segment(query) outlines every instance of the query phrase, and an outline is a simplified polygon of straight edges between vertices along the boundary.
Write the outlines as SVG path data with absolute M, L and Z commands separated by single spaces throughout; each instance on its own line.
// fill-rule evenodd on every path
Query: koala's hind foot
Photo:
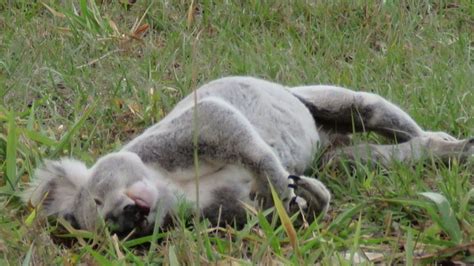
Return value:
M 474 138 L 462 140 L 448 140 L 436 134 L 428 134 L 427 136 L 417 137 L 410 140 L 410 141 L 395 145 L 385 145 L 363 144 L 334 149 L 326 153 L 323 157 L 323 163 L 328 164 L 339 164 L 345 161 L 351 163 L 358 162 L 365 164 L 376 163 L 384 167 L 389 167 L 392 162 L 395 161 L 406 163 L 413 163 L 430 157 L 431 156 L 444 162 L 447 162 L 452 159 L 458 159 L 462 161 L 468 160 L 474 157 Z

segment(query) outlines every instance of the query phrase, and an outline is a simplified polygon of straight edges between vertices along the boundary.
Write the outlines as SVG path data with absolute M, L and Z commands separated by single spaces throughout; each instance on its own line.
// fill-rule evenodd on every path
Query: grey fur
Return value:
M 239 228 L 243 228 L 245 224 L 247 216 L 246 211 L 240 201 L 239 193 L 238 189 L 231 187 L 220 187 L 222 188 L 217 188 L 213 191 L 211 191 L 212 195 L 212 203 L 204 208 L 202 212 L 203 217 L 205 217 L 210 221 L 213 226 L 225 226 L 226 224 L 233 225 L 237 226 Z
M 392 159 L 406 162 L 421 159 L 429 153 L 444 159 L 454 156 L 468 157 L 474 154 L 473 141 L 457 140 L 445 133 L 424 131 L 401 109 L 377 95 L 330 86 L 310 86 L 290 88 L 263 80 L 247 77 L 229 77 L 210 82 L 197 90 L 197 106 L 193 100 L 193 95 L 184 98 L 165 118 L 123 147 L 120 151 L 106 155 L 97 161 L 91 169 L 87 169 L 82 163 L 70 160 L 49 161 L 35 173 L 36 180 L 24 194 L 24 199 L 36 206 L 43 205 L 46 214 L 65 217 L 81 228 L 94 229 L 101 218 L 115 225 L 116 233 L 126 233 L 134 228 L 140 234 L 150 232 L 154 223 L 169 224 L 181 200 L 194 204 L 197 200 L 195 176 L 198 171 L 199 179 L 199 206 L 201 213 L 215 224 L 236 224 L 241 226 L 246 220 L 246 215 L 242 202 L 258 207 L 268 207 L 272 204 L 268 182 L 272 184 L 290 212 L 302 209 L 313 219 L 319 214 L 327 211 L 331 195 L 323 184 L 316 179 L 302 176 L 298 179 L 288 179 L 288 175 L 302 175 L 311 164 L 317 149 L 329 150 L 323 158 L 326 163 L 346 158 L 352 159 L 361 158 L 365 161 L 377 160 L 387 166 Z M 373 131 L 405 143 L 398 145 L 363 145 L 351 147 L 344 147 L 354 129 L 358 131 Z M 197 139 L 199 169 L 195 169 L 193 156 L 195 135 Z M 298 205 L 290 205 L 294 201 Z

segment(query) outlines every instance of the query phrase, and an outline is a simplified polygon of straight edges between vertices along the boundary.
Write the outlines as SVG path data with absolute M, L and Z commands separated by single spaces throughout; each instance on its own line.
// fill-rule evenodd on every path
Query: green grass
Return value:
M 117 240 L 105 233 L 95 234 L 60 227 L 57 222 L 34 216 L 19 200 L 18 194 L 42 159 L 73 156 L 91 165 L 98 157 L 116 149 L 168 113 L 176 102 L 200 84 L 225 75 L 253 75 L 290 85 L 318 83 L 334 84 L 377 93 L 398 104 L 425 128 L 445 131 L 459 138 L 474 136 L 474 88 L 473 45 L 474 6 L 470 0 L 448 1 L 313 1 L 228 1 L 224 4 L 206 0 L 190 9 L 191 1 L 140 1 L 128 7 L 116 1 L 0 1 L 0 186 L 0 264 L 64 264 L 68 263 L 129 264 L 163 263 L 173 265 L 241 262 L 245 264 L 278 262 L 298 264 L 320 262 L 324 265 L 349 264 L 360 254 L 370 252 L 377 254 L 380 260 L 389 263 L 432 263 L 445 260 L 474 262 L 474 185 L 473 164 L 461 165 L 454 161 L 449 165 L 439 165 L 434 160 L 412 166 L 397 165 L 386 171 L 360 166 L 355 173 L 314 168 L 314 172 L 331 190 L 334 199 L 327 218 L 296 230 L 298 253 L 279 222 L 267 221 L 262 213 L 249 213 L 249 225 L 242 230 L 229 228 L 208 231 L 204 221 L 192 228 L 182 226 L 170 232 L 133 240 Z M 150 28 L 139 28 L 147 22 Z

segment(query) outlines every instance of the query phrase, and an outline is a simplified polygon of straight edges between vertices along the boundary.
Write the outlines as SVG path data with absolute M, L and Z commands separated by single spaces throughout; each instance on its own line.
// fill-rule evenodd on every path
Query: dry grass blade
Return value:
M 284 207 L 283 204 L 273 186 L 269 181 L 272 197 L 274 202 L 275 208 L 282 224 L 285 231 L 294 250 L 296 254 L 299 254 L 299 248 L 297 236 L 296 231 L 289 216 Z
M 458 245 L 454 247 L 447 248 L 439 250 L 436 252 L 429 254 L 414 257 L 414 260 L 419 262 L 434 259 L 441 257 L 451 257 L 458 253 L 463 252 L 471 253 L 471 255 L 474 251 L 474 242 L 470 242 L 470 243 Z
M 87 63 L 76 67 L 78 69 L 79 69 L 93 65 L 101 60 L 102 60 L 107 57 L 115 53 L 120 52 L 125 50 L 122 49 L 117 49 L 110 51 L 98 58 L 94 59 Z
M 142 23 L 146 15 L 149 11 L 152 5 L 150 4 L 144 12 L 142 16 L 139 20 L 136 20 L 132 27 L 130 32 L 132 33 L 136 31 L 139 27 L 139 25 L 142 25 Z
M 51 14 L 52 12 L 53 16 L 55 16 L 61 18 L 66 18 L 66 16 L 62 13 L 55 10 L 46 4 L 44 3 L 40 3 L 48 9 L 48 12 L 49 10 Z
M 194 13 L 195 5 L 194 0 L 192 0 L 189 6 L 187 13 L 187 26 L 188 28 L 191 27 L 192 24 L 194 20 Z
M 257 215 L 258 213 L 257 209 L 255 207 L 248 204 L 242 201 L 240 201 L 240 205 L 241 203 L 242 205 L 246 210 L 254 215 Z
M 143 24 L 138 27 L 133 31 L 132 36 L 133 38 L 141 40 L 148 30 L 150 26 L 146 23 L 144 24 Z
M 108 19 L 108 23 L 110 27 L 111 27 L 114 32 L 114 33 L 116 36 L 120 36 L 121 34 L 119 30 L 117 25 L 116 24 L 112 19 Z
M 112 237 L 112 240 L 115 251 L 118 259 L 120 260 L 124 259 L 124 255 L 120 249 L 119 244 L 119 240 L 116 234 L 115 233 Z

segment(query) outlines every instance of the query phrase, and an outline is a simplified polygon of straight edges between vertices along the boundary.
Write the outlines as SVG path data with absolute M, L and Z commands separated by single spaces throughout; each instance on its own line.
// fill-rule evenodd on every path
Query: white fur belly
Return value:
M 254 178 L 248 170 L 239 165 L 227 165 L 214 172 L 203 175 L 200 176 L 198 185 L 199 189 L 199 206 L 203 208 L 209 205 L 214 199 L 213 197 L 216 195 L 215 191 L 224 188 L 232 188 L 233 191 L 237 191 L 239 200 L 246 202 L 249 202 L 249 197 L 250 191 Z M 182 196 L 187 200 L 191 202 L 196 202 L 198 199 L 194 175 L 192 178 L 185 181 L 181 181 L 173 182 L 176 187 L 182 192 Z
M 200 177 L 204 177 L 214 173 L 224 166 L 223 165 L 200 161 L 198 164 L 198 170 L 193 166 L 186 168 L 178 168 L 172 171 L 166 171 L 162 169 L 161 170 L 163 176 L 170 180 L 174 183 L 180 184 L 189 182 L 194 181 L 197 173 Z

